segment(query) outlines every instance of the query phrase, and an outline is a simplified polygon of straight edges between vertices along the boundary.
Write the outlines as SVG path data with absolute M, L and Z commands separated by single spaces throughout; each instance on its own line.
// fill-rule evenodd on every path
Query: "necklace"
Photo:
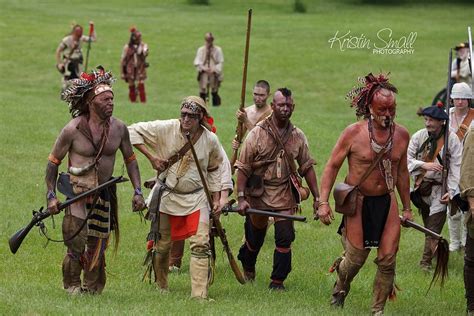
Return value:
M 369 116 L 368 124 L 369 136 L 371 147 L 374 153 L 377 154 L 381 151 L 385 149 L 384 157 L 380 161 L 378 164 L 379 170 L 383 178 L 387 180 L 387 174 L 391 175 L 386 168 L 391 168 L 391 151 L 393 147 L 394 124 L 392 123 L 389 130 L 389 135 L 386 143 L 382 145 L 377 142 L 373 133 L 373 126 L 371 118 Z M 387 181 L 387 185 L 390 190 L 390 187 Z M 393 189 L 393 183 L 392 184 Z

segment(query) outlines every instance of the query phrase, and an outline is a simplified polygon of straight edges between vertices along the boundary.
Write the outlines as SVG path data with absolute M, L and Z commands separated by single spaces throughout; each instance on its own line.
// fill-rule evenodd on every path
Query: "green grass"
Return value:
M 109 279 L 103 295 L 95 297 L 68 297 L 61 288 L 61 263 L 65 248 L 54 243 L 43 249 L 43 240 L 34 229 L 15 256 L 10 253 L 7 243 L 8 237 L 30 220 L 31 210 L 44 204 L 44 172 L 47 156 L 59 131 L 70 118 L 65 104 L 59 100 L 60 75 L 55 69 L 54 51 L 73 21 L 86 25 L 89 20 L 95 20 L 98 39 L 91 49 L 90 65 L 101 64 L 118 75 L 121 49 L 128 40 L 130 25 L 136 25 L 150 47 L 148 90 L 149 102 L 145 105 L 128 103 L 126 83 L 118 81 L 115 86 L 116 106 L 113 114 L 128 124 L 139 121 L 177 117 L 179 101 L 185 96 L 197 93 L 196 75 L 192 63 L 196 48 L 203 43 L 204 32 L 212 31 L 225 56 L 225 78 L 221 90 L 223 106 L 212 110 L 222 143 L 228 152 L 235 127 L 234 114 L 239 101 L 247 8 L 254 8 L 246 103 L 251 102 L 252 83 L 259 79 L 267 79 L 273 87 L 287 86 L 293 89 L 297 107 L 292 119 L 308 136 L 311 150 L 318 163 L 316 169 L 319 176 L 341 130 L 356 118 L 344 97 L 358 77 L 369 72 L 390 71 L 393 82 L 399 88 L 397 121 L 413 132 L 422 127 L 422 122 L 415 114 L 417 108 L 428 104 L 445 83 L 448 48 L 466 39 L 466 26 L 474 15 L 473 6 L 466 3 L 445 4 L 440 1 L 430 5 L 422 1 L 416 4 L 405 2 L 400 5 L 371 5 L 366 1 L 305 1 L 307 14 L 293 14 L 293 1 L 275 0 L 245 1 L 211 0 L 209 6 L 188 5 L 188 1 L 70 1 L 0 0 L 0 70 L 0 136 L 0 167 L 2 174 L 0 185 L 2 219 L 0 226 L 0 314 L 255 314 L 369 314 L 375 266 L 373 253 L 355 280 L 343 311 L 329 309 L 328 303 L 335 276 L 326 272 L 341 249 L 335 224 L 326 228 L 318 222 L 296 223 L 297 236 L 294 246 L 293 270 L 286 283 L 288 291 L 284 293 L 268 293 L 267 287 L 271 270 L 273 247 L 273 228 L 269 233 L 257 265 L 256 284 L 241 286 L 235 281 L 223 253 L 219 249 L 215 284 L 210 289 L 210 295 L 216 302 L 202 303 L 189 300 L 190 282 L 188 272 L 170 276 L 171 294 L 161 296 L 151 285 L 141 282 L 141 265 L 148 226 L 130 211 L 131 185 L 120 185 L 119 196 L 121 209 L 122 241 L 116 257 L 108 256 Z M 403 228 L 397 270 L 397 282 L 402 289 L 396 302 L 387 304 L 386 314 L 405 315 L 461 315 L 465 309 L 461 253 L 452 254 L 450 262 L 450 277 L 443 290 L 436 287 L 425 295 L 430 279 L 417 268 L 423 245 L 423 235 Z M 390 26 L 396 38 L 417 31 L 414 55 L 374 55 L 368 50 L 340 50 L 329 47 L 328 40 L 338 31 L 374 38 L 377 30 Z M 243 231 L 243 218 L 233 215 L 222 219 L 235 255 L 238 249 Z M 138 156 L 143 179 L 152 176 L 152 169 L 143 156 Z M 53 236 L 60 237 L 60 216 L 55 230 L 49 229 Z M 304 203 L 304 215 L 311 217 L 310 203 Z M 116 175 L 122 171 L 121 162 L 116 164 Z M 184 270 L 188 269 L 186 254 Z M 344 176 L 345 166 L 338 179 Z

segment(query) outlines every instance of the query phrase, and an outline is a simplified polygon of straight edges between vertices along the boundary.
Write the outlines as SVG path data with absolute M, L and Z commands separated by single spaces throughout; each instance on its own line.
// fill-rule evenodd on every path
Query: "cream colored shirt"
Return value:
M 181 159 L 165 171 L 160 174 L 160 178 L 172 190 L 164 192 L 161 200 L 160 211 L 167 214 L 178 216 L 188 215 L 199 209 L 209 208 L 204 188 L 194 193 L 188 193 L 203 187 L 191 150 L 189 150 Z M 144 144 L 151 148 L 160 159 L 167 159 L 179 151 L 187 141 L 180 129 L 180 121 L 176 119 L 135 123 L 129 127 L 131 144 Z M 216 135 L 204 128 L 204 131 L 194 146 L 202 170 L 207 181 L 208 187 L 211 193 L 220 191 L 222 187 L 220 166 L 223 160 L 220 143 Z M 158 187 L 157 183 L 150 194 L 148 201 L 154 191 Z
M 462 146 L 456 134 L 449 132 L 449 139 L 449 170 L 447 180 L 448 191 L 451 197 L 453 197 L 457 190 L 460 178 L 460 170 L 462 150 Z M 424 129 L 418 131 L 411 137 L 407 153 L 408 169 L 414 180 L 422 171 L 421 166 L 426 162 L 422 160 L 421 154 L 415 154 L 428 137 L 428 131 Z M 430 180 L 442 183 L 442 172 L 431 171 L 427 171 L 424 178 Z M 435 162 L 442 163 L 438 158 L 435 158 Z M 439 154 L 442 157 L 444 145 Z
M 219 75 L 222 75 L 223 69 L 224 58 L 222 50 L 219 46 L 212 46 L 210 54 L 209 65 L 213 72 Z M 194 61 L 194 65 L 199 72 L 203 70 L 204 68 L 208 66 L 206 58 L 207 54 L 207 50 L 206 46 L 202 46 L 198 48 Z
M 72 60 L 78 59 L 81 58 L 82 54 L 81 47 L 82 42 L 88 42 L 90 37 L 91 41 L 95 41 L 95 36 L 91 36 L 91 37 L 84 35 L 82 35 L 82 36 L 77 44 L 76 45 L 72 35 L 67 35 L 69 36 L 64 37 L 59 45 L 59 46 L 62 50 L 62 57 L 63 59 L 68 57 Z M 71 54 L 71 49 L 75 48 L 73 52 Z
M 471 72 L 469 64 L 469 60 L 467 58 L 462 60 L 461 61 L 459 70 L 460 82 L 466 82 L 470 87 L 472 83 L 472 79 Z M 457 74 L 457 61 L 455 58 L 452 62 L 451 72 L 451 76 L 452 78 L 456 78 Z

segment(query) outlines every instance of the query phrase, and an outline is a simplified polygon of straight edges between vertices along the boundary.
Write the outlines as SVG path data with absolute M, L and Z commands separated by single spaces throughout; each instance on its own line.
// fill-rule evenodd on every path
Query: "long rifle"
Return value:
M 223 245 L 223 247 L 226 253 L 232 270 L 235 276 L 239 283 L 244 284 L 245 280 L 241 272 L 233 255 L 229 246 L 224 228 L 223 228 L 218 216 L 213 212 L 213 201 L 205 178 L 203 173 L 195 150 L 193 145 L 191 141 L 190 135 L 188 132 L 186 135 L 194 160 L 196 164 L 199 175 L 209 204 L 211 209 L 210 212 L 212 223 L 211 227 L 214 226 L 219 237 Z
M 248 59 L 250 39 L 251 27 L 252 9 L 249 9 L 248 12 L 247 28 L 246 35 L 246 41 L 244 55 L 243 74 L 242 78 L 241 95 L 239 107 L 239 111 L 244 111 L 245 103 L 246 87 L 247 75 Z M 238 142 L 241 143 L 245 129 L 242 123 L 239 120 L 236 129 L 236 134 L 234 139 Z M 232 173 L 234 173 L 234 165 L 237 159 L 238 149 L 234 149 L 230 161 L 232 168 Z
M 9 240 L 9 244 L 11 252 L 15 254 L 21 245 L 24 239 L 30 231 L 34 226 L 40 226 L 45 225 L 41 222 L 52 214 L 47 210 L 43 211 L 43 206 L 37 211 L 33 211 L 33 217 L 29 224 L 15 233 Z M 116 183 L 125 182 L 129 180 L 119 175 L 119 177 L 112 178 L 112 179 L 100 185 L 95 188 L 88 191 L 82 193 L 60 204 L 58 208 L 60 210 L 64 209 L 76 202 L 89 196 Z
M 445 106 L 445 110 L 448 116 L 448 118 L 445 122 L 444 129 L 444 147 L 442 157 L 443 170 L 442 171 L 442 191 L 441 196 L 444 196 L 448 190 L 447 185 L 447 180 L 449 168 L 449 159 L 448 154 L 449 142 L 449 114 L 450 104 L 451 78 L 452 51 L 450 48 L 449 52 L 448 71 L 448 75 L 446 91 Z
M 268 211 L 255 209 L 253 208 L 249 208 L 246 210 L 246 214 L 253 214 L 261 216 L 266 216 L 278 218 L 282 218 L 295 221 L 306 222 L 306 217 L 302 216 L 298 216 L 286 214 L 282 214 L 275 212 Z M 233 198 L 227 205 L 222 208 L 222 212 L 225 216 L 229 214 L 227 213 L 238 212 L 238 208 L 231 206 L 236 202 Z
M 206 96 L 204 101 L 207 103 L 209 103 L 210 83 L 211 78 L 209 73 L 207 75 L 206 92 Z M 212 45 L 209 47 L 207 47 L 206 58 L 205 62 L 207 65 L 207 69 L 209 72 L 210 67 L 210 65 L 211 51 L 213 46 Z
M 473 49 L 473 45 L 471 28 L 470 26 L 468 27 L 469 51 L 470 68 L 471 72 L 471 83 L 472 93 L 474 96 L 474 72 Z
M 434 232 L 425 227 L 414 222 L 409 220 L 403 220 L 403 216 L 399 216 L 401 221 L 402 225 L 413 228 L 429 236 L 438 241 L 437 248 L 431 251 L 436 252 L 436 265 L 434 273 L 428 291 L 429 291 L 433 284 L 437 282 L 440 278 L 441 282 L 441 286 L 443 286 L 445 280 L 448 276 L 449 249 L 449 245 L 446 239 L 444 239 L 441 235 Z
M 91 47 L 91 43 L 92 39 L 91 38 L 94 31 L 94 26 L 93 22 L 89 22 L 89 33 L 88 44 L 87 51 L 86 55 L 85 68 L 84 72 L 87 72 L 89 56 L 89 54 Z

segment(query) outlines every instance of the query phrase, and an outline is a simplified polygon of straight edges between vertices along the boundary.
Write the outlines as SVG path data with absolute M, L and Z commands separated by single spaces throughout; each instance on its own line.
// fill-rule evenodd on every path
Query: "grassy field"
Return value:
M 249 67 L 247 100 L 251 102 L 251 86 L 257 79 L 267 79 L 274 88 L 286 86 L 293 90 L 297 106 L 292 121 L 306 132 L 320 174 L 337 138 L 344 127 L 356 119 L 344 96 L 360 76 L 373 72 L 391 72 L 392 81 L 399 88 L 397 120 L 413 133 L 422 127 L 422 122 L 415 114 L 417 107 L 427 105 L 446 82 L 448 48 L 466 39 L 466 27 L 474 15 L 474 7 L 466 3 L 445 4 L 441 1 L 434 4 L 373 5 L 368 1 L 307 1 L 307 14 L 292 13 L 292 1 L 278 0 L 241 1 L 211 0 L 211 6 L 192 6 L 184 0 L 176 1 L 66 1 L 0 0 L 0 70 L 0 130 L 1 208 L 0 235 L 0 314 L 223 314 L 297 314 L 356 315 L 370 313 L 371 292 L 375 266 L 373 253 L 354 282 L 344 310 L 332 310 L 328 303 L 335 276 L 326 271 L 342 249 L 336 232 L 337 224 L 326 228 L 318 222 L 298 223 L 292 272 L 286 283 L 288 292 L 271 294 L 267 291 L 273 252 L 273 229 L 270 233 L 257 263 L 257 281 L 252 285 L 241 286 L 235 281 L 222 252 L 218 250 L 217 277 L 209 292 L 215 302 L 201 303 L 189 299 L 188 253 L 182 274 L 170 276 L 171 294 L 161 296 L 152 285 L 141 282 L 141 266 L 148 226 L 130 211 L 131 186 L 123 183 L 119 190 L 122 232 L 121 245 L 115 258 L 109 253 L 107 286 L 102 296 L 68 297 L 61 288 L 61 263 L 65 248 L 55 243 L 43 248 L 44 241 L 34 229 L 15 256 L 10 253 L 7 243 L 8 237 L 30 220 L 31 210 L 45 204 L 44 172 L 48 154 L 59 131 L 70 118 L 65 104 L 59 100 L 60 76 L 55 69 L 54 51 L 73 21 L 85 25 L 90 20 L 95 21 L 98 40 L 91 49 L 90 65 L 100 64 L 118 74 L 121 49 L 128 40 L 130 25 L 136 25 L 150 47 L 148 90 L 149 102 L 145 105 L 128 103 L 126 83 L 118 81 L 114 87 L 116 99 L 114 115 L 128 124 L 139 121 L 177 117 L 179 101 L 185 96 L 197 93 L 196 75 L 192 63 L 196 48 L 202 44 L 205 31 L 212 31 L 225 56 L 225 78 L 221 90 L 223 106 L 212 109 L 222 144 L 229 151 L 235 127 L 234 113 L 239 102 L 246 18 L 246 11 L 251 6 L 254 11 Z M 423 245 L 423 235 L 403 228 L 397 270 L 397 283 L 402 289 L 396 302 L 387 304 L 386 313 L 396 315 L 462 315 L 465 309 L 462 253 L 453 253 L 450 259 L 450 277 L 443 290 L 437 287 L 425 296 L 431 276 L 423 273 L 418 267 Z M 371 48 L 377 40 L 377 31 L 390 28 L 394 40 L 416 31 L 413 54 L 378 55 L 366 48 L 350 49 L 328 42 L 337 32 L 371 40 Z M 235 254 L 240 244 L 243 230 L 243 218 L 234 215 L 222 219 Z M 152 169 L 144 157 L 139 156 L 142 179 L 152 176 Z M 60 237 L 60 216 L 55 230 L 47 221 L 52 237 Z M 311 217 L 310 203 L 304 205 L 304 215 Z M 115 174 L 122 173 L 122 163 L 118 161 Z

